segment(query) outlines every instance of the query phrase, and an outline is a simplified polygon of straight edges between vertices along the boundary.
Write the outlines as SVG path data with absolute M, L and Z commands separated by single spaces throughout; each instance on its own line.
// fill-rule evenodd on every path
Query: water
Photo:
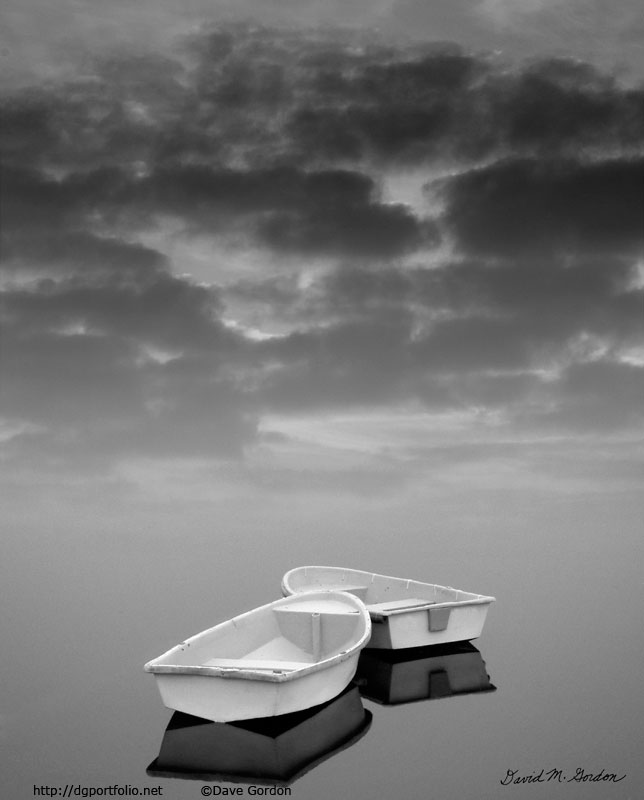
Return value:
M 34 787 L 106 786 L 161 787 L 164 798 L 198 798 L 202 786 L 231 788 L 237 784 L 165 777 L 145 772 L 158 756 L 172 712 L 162 706 L 152 677 L 142 672 L 143 663 L 189 635 L 241 611 L 277 598 L 282 572 L 299 563 L 336 563 L 438 582 L 497 596 L 466 672 L 448 661 L 429 671 L 428 699 L 389 705 L 362 697 L 342 719 L 347 726 L 338 751 L 306 771 L 291 784 L 292 796 L 308 799 L 393 797 L 478 800 L 507 797 L 588 798 L 637 798 L 644 784 L 641 754 L 643 701 L 639 679 L 642 653 L 641 508 L 636 493 L 572 494 L 472 491 L 466 504 L 444 495 L 369 499 L 279 498 L 267 493 L 256 501 L 194 506 L 76 498 L 76 506 L 52 505 L 48 517 L 38 508 L 20 524 L 10 515 L 3 556 L 3 594 L 9 598 L 3 613 L 2 796 L 20 799 L 34 796 Z M 473 668 L 490 676 L 488 690 L 453 694 L 453 685 Z M 618 783 L 566 781 L 581 769 L 585 774 L 610 773 L 627 776 Z M 535 777 L 560 769 L 562 775 L 540 784 L 502 785 L 509 777 Z M 373 673 L 373 664 L 362 689 L 385 683 L 387 667 Z M 307 737 L 332 735 L 330 730 L 303 727 Z

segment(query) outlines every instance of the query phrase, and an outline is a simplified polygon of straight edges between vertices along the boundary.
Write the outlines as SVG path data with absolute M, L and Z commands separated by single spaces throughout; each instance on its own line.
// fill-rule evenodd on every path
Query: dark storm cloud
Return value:
M 344 406 L 368 406 L 403 400 L 410 394 L 406 384 L 413 378 L 406 350 L 410 332 L 410 321 L 404 308 L 397 313 L 367 320 L 342 322 L 322 328 L 299 332 L 263 344 L 260 349 L 264 359 L 273 365 L 258 393 L 258 399 L 267 408 L 273 407 L 287 410 L 337 408 Z
M 422 242 L 435 240 L 436 236 L 434 225 L 421 226 L 403 205 L 380 206 L 373 203 L 360 207 L 331 206 L 318 213 L 278 213 L 263 222 L 260 228 L 260 237 L 272 250 L 314 255 L 319 254 L 339 255 L 345 257 L 369 257 L 373 259 L 387 259 L 415 249 Z
M 642 182 L 644 161 L 639 158 L 590 162 L 539 160 L 508 160 L 470 171 L 447 182 L 444 189 L 448 204 L 446 222 L 455 235 L 457 246 L 468 253 L 493 256 L 563 256 L 582 253 L 636 254 L 641 250 L 644 209 Z
M 455 373 L 510 369 L 520 370 L 530 364 L 530 341 L 524 336 L 517 335 L 517 326 L 512 320 L 475 317 L 451 320 L 439 323 L 422 339 L 414 344 L 418 362 L 426 367 L 443 372 Z
M 166 210 L 175 210 L 182 215 L 193 216 L 201 210 L 226 213 L 231 215 L 257 213 L 277 210 L 294 212 L 308 205 L 313 212 L 339 206 L 345 209 L 368 204 L 374 192 L 374 183 L 368 176 L 349 171 L 333 171 L 306 173 L 290 168 L 277 168 L 251 171 L 215 170 L 202 166 L 186 166 L 156 171 L 150 178 L 141 182 L 138 192 L 143 199 L 149 199 L 150 205 Z
M 641 337 L 642 290 L 632 283 L 632 262 L 616 259 L 581 259 L 572 265 L 539 260 L 493 266 L 478 262 L 456 262 L 439 269 L 365 268 L 341 267 L 320 282 L 307 305 L 306 299 L 282 293 L 281 306 L 300 306 L 300 317 L 327 321 L 324 327 L 264 342 L 258 350 L 274 367 L 259 391 L 263 401 L 284 408 L 319 408 L 378 404 L 413 399 L 433 408 L 467 408 L 473 405 L 503 410 L 509 418 L 542 424 L 540 406 L 552 408 L 553 421 L 568 408 L 567 394 L 577 397 L 570 371 L 586 364 L 590 370 L 601 352 L 614 354 L 622 342 L 637 342 Z M 624 402 L 632 406 L 630 415 L 608 415 L 627 425 L 642 414 L 633 391 Z M 642 368 L 626 365 L 624 373 L 616 361 L 616 376 L 626 374 L 633 383 L 642 378 Z
M 467 53 L 453 45 L 395 47 L 363 37 L 235 26 L 192 36 L 175 58 L 104 59 L 81 79 L 4 98 L 3 248 L 11 279 L 3 291 L 5 415 L 24 431 L 9 443 L 14 456 L 47 451 L 53 460 L 101 454 L 107 463 L 127 454 L 235 456 L 256 439 L 260 414 L 383 407 L 409 403 L 435 410 L 481 409 L 500 413 L 510 429 L 590 430 L 633 426 L 640 421 L 641 278 L 635 269 L 642 242 L 642 94 L 582 63 L 553 59 L 510 69 L 494 56 Z M 185 253 L 196 235 L 233 257 L 250 246 L 267 256 L 224 285 L 204 285 L 187 275 L 172 245 L 175 233 Z M 448 175 L 428 185 L 430 201 L 438 188 L 442 204 L 429 213 L 387 198 L 388 182 L 402 165 L 421 176 Z
M 83 278 L 70 278 L 60 281 L 43 280 L 28 288 L 10 290 L 4 293 L 4 310 L 8 319 L 19 325 L 21 331 L 59 332 L 71 326 L 80 327 L 93 333 L 113 335 L 141 342 L 155 344 L 160 347 L 199 349 L 211 348 L 216 345 L 229 350 L 235 346 L 236 337 L 221 325 L 217 317 L 218 305 L 216 293 L 160 270 L 151 275 L 145 273 L 132 279 L 127 275 L 89 281 Z
M 600 359 L 589 362 L 572 364 L 563 374 L 559 385 L 551 387 L 549 392 L 542 392 L 541 402 L 538 407 L 532 409 L 530 424 L 539 426 L 548 431 L 567 432 L 607 431 L 639 429 L 643 421 L 642 399 L 644 395 L 644 370 L 641 366 L 604 359 Z M 520 418 L 526 413 L 522 409 Z
M 197 164 L 217 168 L 243 165 L 266 168 L 267 163 L 306 167 L 347 166 L 368 162 L 413 164 L 451 159 L 487 159 L 511 152 L 561 154 L 639 148 L 644 120 L 643 90 L 626 88 L 590 66 L 571 60 L 541 60 L 510 71 L 500 59 L 483 54 L 468 54 L 454 45 L 396 46 L 346 32 L 284 32 L 261 27 L 229 26 L 187 39 L 181 58 L 144 57 L 103 59 L 81 79 L 49 92 L 42 90 L 12 96 L 4 101 L 3 147 L 14 164 L 82 169 L 140 163 L 161 166 Z
M 228 286 L 226 292 L 227 297 L 240 300 L 263 310 L 270 309 L 279 315 L 286 314 L 291 315 L 302 299 L 302 292 L 298 284 L 297 278 L 290 276 L 278 276 L 266 279 L 258 278 L 243 279 Z
M 56 99 L 43 93 L 37 93 L 32 91 L 19 94 L 5 99 L 2 106 L 3 124 L 0 130 L 0 141 L 4 157 L 8 163 L 34 166 L 34 161 L 37 161 L 50 151 L 55 135 L 54 119 L 53 119 Z
M 355 172 L 335 170 L 308 172 L 284 167 L 249 171 L 213 170 L 206 167 L 187 166 L 161 170 L 128 189 L 121 201 L 149 208 L 151 212 L 176 214 L 192 226 L 214 229 L 236 223 L 262 243 L 276 251 L 354 256 L 389 257 L 414 249 L 422 240 L 437 236 L 430 224 L 421 224 L 404 205 L 378 203 L 375 182 L 368 176 Z
M 404 205 L 379 202 L 375 182 L 368 176 L 352 171 L 333 170 L 309 172 L 283 167 L 258 170 L 215 170 L 208 167 L 187 165 L 159 169 L 140 179 L 127 175 L 124 170 L 104 168 L 53 179 L 35 170 L 7 169 L 2 191 L 6 234 L 14 257 L 21 258 L 20 244 L 34 252 L 33 236 L 52 240 L 52 235 L 66 229 L 78 235 L 67 246 L 58 239 L 58 249 L 88 250 L 87 234 L 81 232 L 97 220 L 126 230 L 153 224 L 159 215 L 171 215 L 183 220 L 190 229 L 201 229 L 211 232 L 237 229 L 276 251 L 387 258 L 412 250 L 422 242 L 433 242 L 437 237 L 435 226 L 418 220 Z
M 182 81 L 182 66 L 177 60 L 155 56 L 127 56 L 121 55 L 86 63 L 78 71 L 78 77 L 59 86 L 51 85 L 46 88 L 33 87 L 1 98 L 3 125 L 0 131 L 0 144 L 6 160 L 15 167 L 35 169 L 54 168 L 65 173 L 120 166 L 146 160 L 162 146 L 165 140 L 179 123 L 177 112 L 192 98 L 192 92 Z
M 479 110 L 476 103 L 468 102 L 470 86 L 487 72 L 486 62 L 456 52 L 444 53 L 439 51 L 433 54 L 403 57 L 389 55 L 390 63 L 378 63 L 378 58 L 366 59 L 344 75 L 332 63 L 325 66 L 324 79 L 312 86 L 309 96 L 303 99 L 291 114 L 288 131 L 298 152 L 312 152 L 324 158 L 354 160 L 365 158 L 398 162 L 412 162 L 430 159 L 456 152 L 462 140 L 461 130 L 465 127 L 472 132 Z
M 55 357 L 44 363 L 36 357 L 29 373 L 17 380 L 8 368 L 7 377 L 15 384 L 9 393 L 5 413 L 8 419 L 29 420 L 29 427 L 8 441 L 5 454 L 19 464 L 56 468 L 71 464 L 108 468 L 128 457 L 145 458 L 239 458 L 245 445 L 253 442 L 257 434 L 256 416 L 241 393 L 227 381 L 212 378 L 208 363 L 182 364 L 184 375 L 171 374 L 164 368 L 143 370 L 110 361 L 96 362 L 102 351 L 101 346 L 70 346 L 54 340 L 48 343 L 55 351 Z M 32 349 L 21 349 L 31 357 L 36 343 L 32 342 Z M 74 359 L 77 367 L 70 371 L 68 359 Z M 64 365 L 60 371 L 52 372 L 52 365 Z M 40 380 L 36 375 L 37 367 L 42 367 Z
M 367 58 L 349 72 L 327 65 L 322 86 L 313 85 L 291 112 L 288 131 L 299 154 L 313 152 L 319 157 L 352 161 L 364 158 L 405 163 L 428 162 L 448 157 L 456 159 L 484 158 L 509 152 L 530 153 L 542 150 L 549 155 L 601 149 L 639 147 L 644 119 L 642 90 L 620 88 L 613 79 L 597 73 L 592 67 L 561 59 L 536 62 L 512 74 L 492 58 L 468 56 L 458 51 L 445 53 L 440 51 L 427 54 L 397 53 L 390 64 L 370 63 Z
M 335 311 L 352 320 L 385 314 L 397 309 L 424 314 L 433 331 L 454 330 L 473 321 L 512 330 L 522 339 L 528 337 L 545 342 L 560 342 L 582 330 L 617 339 L 637 333 L 640 322 L 641 290 L 631 284 L 634 274 L 633 261 L 614 257 L 579 257 L 573 262 L 534 258 L 490 265 L 473 259 L 447 263 L 434 269 L 389 267 L 376 269 L 349 267 L 338 268 L 324 279 L 321 296 L 317 298 L 318 313 L 330 317 Z
M 96 420 L 126 417 L 136 409 L 141 401 L 140 388 L 134 367 L 136 351 L 132 344 L 115 336 L 68 336 L 39 332 L 26 333 L 21 327 L 20 332 L 6 327 L 3 337 L 3 413 L 10 419 L 23 419 L 40 425 L 61 422 L 87 424 L 96 414 Z
M 613 256 L 578 256 L 574 259 L 529 258 L 492 266 L 475 262 L 456 264 L 443 271 L 441 291 L 453 309 L 461 308 L 465 315 L 495 317 L 513 329 L 514 335 L 535 347 L 561 344 L 582 331 L 615 341 L 638 332 L 641 291 L 628 289 L 633 272 L 633 261 Z
M 11 424 L 28 426 L 9 445 L 9 454 L 21 458 L 39 450 L 53 461 L 79 458 L 108 463 L 127 454 L 147 455 L 224 456 L 238 455 L 243 444 L 255 435 L 254 412 L 231 367 L 243 352 L 246 342 L 219 321 L 220 304 L 217 293 L 157 268 L 80 273 L 73 277 L 43 280 L 3 290 L 3 415 Z
M 511 81 L 500 78 L 494 102 L 498 116 L 507 116 L 506 136 L 509 149 L 513 151 L 529 148 L 547 156 L 560 150 L 567 145 L 606 146 L 625 148 L 638 145 L 643 122 L 642 102 L 644 98 L 641 89 L 620 89 L 611 77 L 580 61 L 560 59 L 550 59 L 533 63 Z
M 85 232 L 64 231 L 38 232 L 24 231 L 18 233 L 8 234 L 2 238 L 4 260 L 8 267 L 19 272 L 28 271 L 31 267 L 34 271 L 58 274 L 103 272 L 108 274 L 112 272 L 121 273 L 131 271 L 141 275 L 146 273 L 155 274 L 168 266 L 167 258 L 157 251 L 139 244 L 120 240 L 114 237 L 101 237 Z
M 104 168 L 88 171 L 78 171 L 62 178 L 53 178 L 41 170 L 9 167 L 4 169 L 0 195 L 3 217 L 3 234 L 8 237 L 57 234 L 66 231 L 81 231 L 89 229 L 93 217 L 112 206 L 116 197 L 121 196 L 128 181 L 125 175 L 116 169 Z

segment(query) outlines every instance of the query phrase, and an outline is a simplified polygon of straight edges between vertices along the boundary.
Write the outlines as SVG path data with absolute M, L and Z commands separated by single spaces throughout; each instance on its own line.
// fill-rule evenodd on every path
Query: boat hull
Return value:
M 451 609 L 447 626 L 444 631 L 430 631 L 429 611 L 411 611 L 395 615 L 372 617 L 372 634 L 368 646 L 375 648 L 397 649 L 412 648 L 473 640 L 481 635 L 490 605 L 478 605 Z
M 260 717 L 269 717 L 307 709 L 330 700 L 340 693 L 349 684 L 357 669 L 359 652 L 348 659 L 324 670 L 310 673 L 289 682 L 270 682 L 202 675 L 162 674 L 155 675 L 157 686 L 164 704 L 168 708 L 214 721 L 223 722 Z
M 282 581 L 282 592 L 286 596 L 323 590 L 351 592 L 364 602 L 371 618 L 372 628 L 369 647 L 385 649 L 401 649 L 440 645 L 473 640 L 481 635 L 489 609 L 494 597 L 465 592 L 448 587 L 358 570 L 335 567 L 310 566 L 296 568 L 286 573 Z

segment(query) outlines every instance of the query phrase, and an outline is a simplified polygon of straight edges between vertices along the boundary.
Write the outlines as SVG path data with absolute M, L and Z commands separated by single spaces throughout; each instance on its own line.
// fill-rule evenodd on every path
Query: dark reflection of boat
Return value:
M 494 690 L 479 650 L 468 642 L 458 644 L 401 650 L 365 649 L 361 654 L 355 679 L 364 698 L 383 704 L 397 704 Z
M 358 687 L 353 683 L 334 699 L 310 709 L 274 717 L 223 723 L 212 722 L 178 712 L 174 713 L 166 729 L 158 756 L 147 769 L 149 776 L 170 777 L 208 781 L 222 781 L 261 784 L 290 784 L 323 761 L 358 741 L 370 727 L 372 716 L 363 706 Z

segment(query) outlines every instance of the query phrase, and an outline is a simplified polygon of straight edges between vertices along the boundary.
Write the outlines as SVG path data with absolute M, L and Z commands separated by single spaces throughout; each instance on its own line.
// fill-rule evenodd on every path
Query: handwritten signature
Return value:
M 603 769 L 596 773 L 586 771 L 579 766 L 573 775 L 567 775 L 560 769 L 555 768 L 548 770 L 544 768 L 537 772 L 536 770 L 529 774 L 520 774 L 519 770 L 508 769 L 504 778 L 500 780 L 500 784 L 505 786 L 522 784 L 554 782 L 560 783 L 581 782 L 609 782 L 616 783 L 626 779 L 626 774 L 619 776 L 615 773 L 608 772 Z

